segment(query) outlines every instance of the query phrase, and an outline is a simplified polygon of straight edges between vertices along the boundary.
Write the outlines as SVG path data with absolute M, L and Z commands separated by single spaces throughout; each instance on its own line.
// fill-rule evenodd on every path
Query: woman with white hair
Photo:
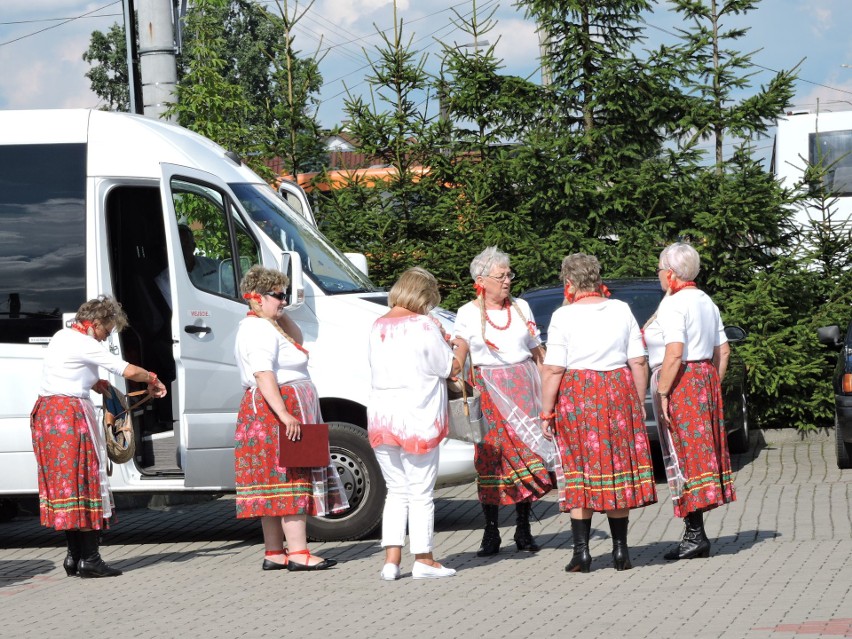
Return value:
M 724 425 L 721 387 L 729 357 L 729 348 L 718 308 L 707 294 L 698 289 L 694 281 L 700 269 L 700 256 L 691 245 L 679 242 L 667 246 L 660 255 L 657 271 L 661 286 L 666 293 L 655 315 L 646 325 L 644 332 L 652 372 L 651 381 L 656 413 L 661 430 L 661 443 L 670 444 L 683 478 L 683 487 L 679 494 L 673 493 L 674 515 L 685 519 L 685 534 L 677 548 L 664 555 L 666 559 L 675 560 L 709 556 L 710 544 L 704 529 L 703 512 L 736 500 Z
M 495 247 L 488 247 L 474 258 L 470 268 L 477 298 L 459 308 L 454 329 L 457 359 L 463 364 L 469 352 L 473 366 L 473 381 L 480 391 L 483 416 L 489 427 L 483 440 L 476 445 L 475 457 L 479 498 L 485 515 L 484 536 L 477 556 L 489 556 L 499 553 L 501 541 L 498 526 L 498 509 L 501 504 L 516 504 L 516 530 L 514 538 L 518 551 L 534 552 L 540 549 L 531 535 L 529 519 L 532 504 L 552 489 L 550 474 L 555 458 L 555 448 L 542 435 L 539 419 L 541 408 L 541 382 L 539 369 L 544 354 L 537 328 L 529 306 L 524 300 L 512 298 L 509 292 L 514 275 L 510 269 L 509 257 Z

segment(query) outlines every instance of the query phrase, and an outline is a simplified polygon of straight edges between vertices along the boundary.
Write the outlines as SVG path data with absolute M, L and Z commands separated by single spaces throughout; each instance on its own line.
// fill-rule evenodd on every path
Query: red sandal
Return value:
M 262 565 L 262 570 L 281 570 L 287 568 L 289 561 L 288 551 L 284 549 L 279 550 L 268 550 L 264 552 L 266 557 L 281 555 L 284 554 L 284 562 L 282 563 L 275 562 L 265 558 Z
M 297 555 L 307 555 L 305 564 L 289 561 L 286 566 L 289 571 L 309 571 L 324 570 L 336 565 L 338 561 L 331 559 L 325 559 L 317 564 L 311 565 L 306 562 L 310 561 L 311 553 L 308 549 L 296 551 L 290 552 L 290 556 Z

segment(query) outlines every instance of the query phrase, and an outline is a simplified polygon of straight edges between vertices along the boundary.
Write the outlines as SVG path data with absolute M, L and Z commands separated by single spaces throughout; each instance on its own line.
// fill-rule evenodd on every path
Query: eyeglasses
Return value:
M 658 274 L 661 272 L 671 270 L 667 268 L 658 267 L 656 270 L 657 275 Z
M 500 276 L 486 275 L 486 277 L 502 282 L 507 280 L 511 281 L 515 278 L 515 274 L 511 271 Z
M 286 293 L 282 292 L 277 292 L 272 291 L 264 293 L 264 295 L 270 296 L 274 298 L 279 301 L 284 301 L 286 296 Z

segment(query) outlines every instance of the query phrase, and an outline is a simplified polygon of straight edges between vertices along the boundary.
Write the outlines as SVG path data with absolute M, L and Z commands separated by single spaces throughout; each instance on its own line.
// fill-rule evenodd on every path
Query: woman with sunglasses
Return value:
M 487 431 L 475 450 L 478 492 L 485 519 L 483 538 L 477 556 L 490 556 L 499 553 L 501 542 L 498 523 L 499 505 L 515 504 L 516 526 L 514 540 L 519 551 L 535 552 L 540 549 L 531 535 L 530 520 L 531 504 L 549 492 L 553 486 L 550 475 L 555 459 L 555 450 L 552 444 L 543 438 L 539 421 L 541 410 L 541 382 L 539 369 L 544 353 L 534 319 L 527 302 L 510 296 L 512 278 L 509 256 L 494 247 L 488 247 L 473 259 L 470 267 L 476 298 L 459 309 L 454 327 L 456 356 L 463 365 L 469 353 L 473 367 L 473 381 L 481 393 L 481 404 Z
M 721 383 L 726 371 L 730 350 L 718 307 L 707 294 L 699 289 L 694 281 L 700 270 L 700 255 L 691 245 L 679 242 L 667 246 L 659 256 L 657 272 L 661 287 L 666 293 L 655 314 L 646 324 L 644 333 L 652 372 L 651 385 L 659 426 L 667 430 L 667 437 L 661 432 L 660 443 L 671 447 L 683 478 L 681 494 L 673 494 L 674 515 L 684 519 L 685 528 L 682 540 L 676 547 L 664 555 L 664 559 L 675 560 L 709 557 L 711 544 L 704 530 L 703 513 L 735 500 L 732 471 L 723 419 Z
M 302 346 L 302 331 L 284 311 L 287 277 L 281 272 L 254 265 L 241 280 L 240 287 L 250 309 L 238 328 L 235 346 L 235 355 L 245 393 L 239 411 L 235 437 L 236 508 L 237 518 L 260 517 L 265 547 L 262 570 L 316 571 L 333 567 L 337 561 L 313 556 L 307 548 L 306 516 L 322 516 L 346 510 L 348 504 L 338 474 L 332 466 L 324 468 L 278 467 L 279 431 L 283 428 L 288 439 L 299 439 L 302 425 L 322 423 L 317 392 L 308 374 L 308 353 Z
M 108 350 L 103 344 L 113 331 L 121 331 L 127 325 L 127 318 L 119 303 L 111 297 L 103 296 L 86 302 L 80 307 L 70 328 L 63 328 L 53 336 L 46 350 L 39 396 L 31 414 L 32 443 L 37 463 L 41 525 L 65 531 L 68 550 L 63 566 L 67 575 L 88 578 L 120 576 L 122 571 L 105 563 L 99 553 L 100 530 L 107 528 L 114 509 L 107 473 L 108 462 L 104 432 L 96 418 L 89 391 L 105 393 L 110 384 L 98 377 L 100 367 L 125 379 L 147 384 L 148 393 L 158 398 L 166 396 L 166 388 L 154 373 L 128 363 Z

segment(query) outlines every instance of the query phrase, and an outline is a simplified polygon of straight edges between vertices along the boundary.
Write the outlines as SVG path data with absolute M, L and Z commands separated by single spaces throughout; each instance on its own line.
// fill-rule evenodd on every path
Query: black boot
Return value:
M 586 573 L 590 572 L 591 557 L 588 546 L 591 527 L 591 519 L 577 519 L 571 518 L 571 524 L 573 539 L 573 555 L 571 561 L 565 567 L 565 572 L 579 572 Z
M 122 574 L 121 570 L 113 568 L 105 563 L 99 554 L 98 531 L 94 530 L 88 531 L 79 531 L 78 536 L 80 544 L 81 554 L 81 558 L 78 564 L 78 571 L 81 578 L 94 578 L 118 576 Z
M 664 558 L 668 560 L 674 560 L 689 559 L 697 557 L 705 558 L 709 557 L 710 549 L 710 544 L 709 540 L 706 536 L 703 525 L 703 513 L 699 511 L 690 513 L 685 518 L 685 530 L 683 538 L 677 548 L 665 554 Z
M 612 555 L 615 569 L 619 571 L 632 569 L 632 564 L 629 555 L 627 541 L 628 517 L 616 518 L 608 517 L 608 520 L 613 543 Z
M 499 507 L 495 505 L 482 504 L 482 508 L 485 516 L 485 525 L 483 537 L 480 549 L 476 552 L 479 557 L 496 555 L 499 551 L 501 542 L 498 525 L 498 515 Z
M 538 552 L 540 547 L 534 540 L 531 534 L 530 525 L 531 502 L 521 502 L 516 504 L 516 530 L 514 535 L 514 539 L 518 551 L 533 552 Z
M 81 553 L 79 542 L 79 530 L 66 530 L 65 533 L 68 550 L 63 566 L 66 572 L 67 576 L 76 576 L 78 573 L 78 563 L 80 559 Z

